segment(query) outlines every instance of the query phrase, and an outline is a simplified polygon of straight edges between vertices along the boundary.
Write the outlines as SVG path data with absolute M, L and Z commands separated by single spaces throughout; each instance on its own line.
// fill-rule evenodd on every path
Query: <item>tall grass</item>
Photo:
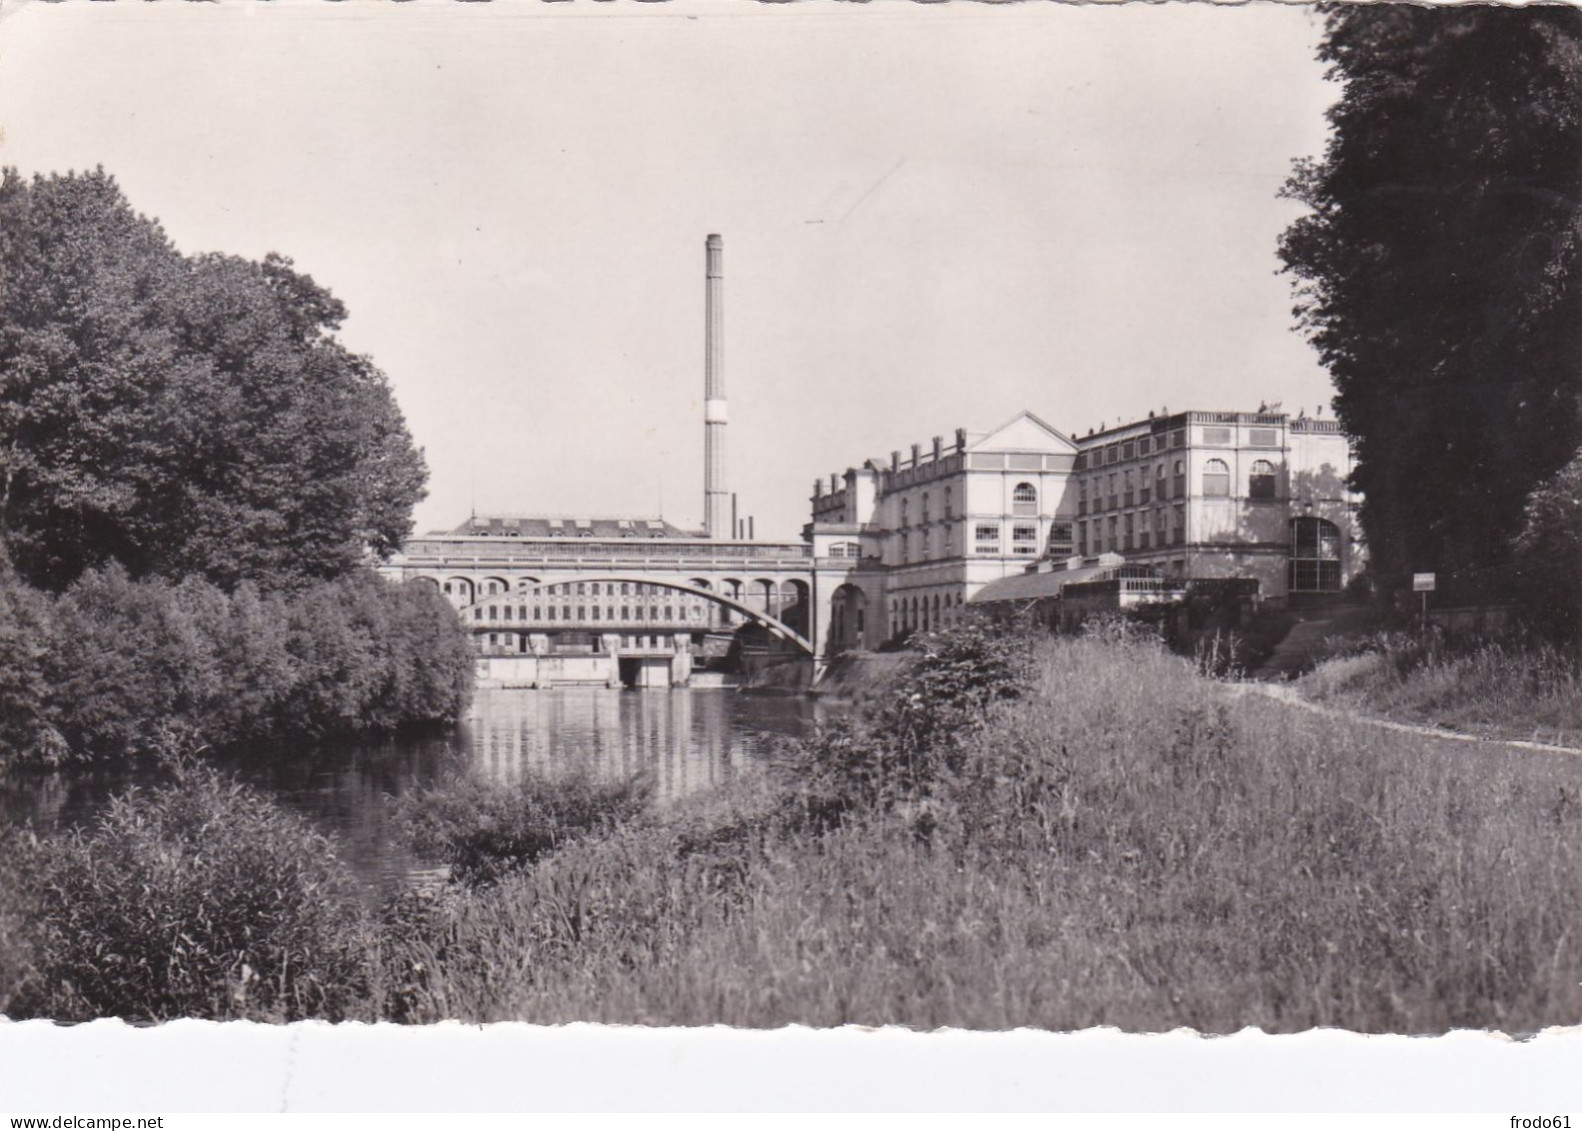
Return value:
M 397 804 L 397 821 L 408 843 L 421 858 L 447 867 L 452 878 L 471 885 L 491 883 L 534 862 L 577 839 L 605 834 L 642 813 L 653 799 L 653 780 L 642 775 L 615 781 L 599 781 L 582 772 L 549 779 L 533 776 L 505 785 L 463 777 L 406 795 Z
M 1524 1033 L 1582 1017 L 1582 760 L 1445 741 L 1317 715 L 1205 678 L 1152 640 L 1122 633 L 1077 639 L 1005 640 L 971 629 L 933 639 L 883 708 L 782 760 L 773 774 L 655 815 L 621 787 L 535 787 L 434 799 L 429 834 L 465 880 L 396 900 L 375 923 L 362 913 L 328 844 L 254 794 L 196 767 L 171 789 L 121 798 L 93 831 L 17 853 L 22 899 L 0 899 L 0 976 L 12 964 L 13 1013 L 64 1017 L 344 1017 L 771 1026 L 793 1023 L 1073 1029 L 1108 1023 L 1131 1031 L 1342 1028 L 1417 1033 L 1486 1026 Z
M 1379 633 L 1360 640 L 1337 641 L 1332 655 L 1301 681 L 1299 688 L 1310 697 L 1403 721 L 1446 726 L 1471 733 L 1582 745 L 1582 674 L 1573 660 L 1545 642 L 1534 640 L 1459 640 L 1439 634 L 1424 634 Z
M 951 751 L 910 797 L 876 794 L 858 779 L 853 802 L 834 823 L 789 820 L 800 785 L 676 824 L 637 823 L 573 844 L 487 890 L 454 890 L 426 905 L 385 949 L 398 1017 L 772 1026 L 788 1023 L 1073 1028 L 1106 1023 L 1132 1030 L 1344 1027 L 1370 1031 L 1435 1032 L 1462 1025 L 1524 1031 L 1582 1019 L 1582 767 L 1551 756 L 1475 748 L 1328 720 L 1212 684 L 1147 641 L 1057 640 L 1041 643 L 1017 698 L 989 696 L 944 741 Z
M 56 837 L 27 852 L 28 875 L 10 875 L 0 905 L 0 926 L 8 906 L 20 907 L 27 920 L 8 949 L 15 967 L 0 990 L 12 1015 L 81 1020 L 111 1015 L 145 1022 L 191 1017 L 285 1021 L 311 1017 L 342 1018 L 376 1008 L 370 972 L 377 948 L 350 876 L 338 863 L 329 842 L 264 797 L 200 764 L 178 764 L 173 784 L 148 792 L 132 791 L 114 800 L 93 828 Z

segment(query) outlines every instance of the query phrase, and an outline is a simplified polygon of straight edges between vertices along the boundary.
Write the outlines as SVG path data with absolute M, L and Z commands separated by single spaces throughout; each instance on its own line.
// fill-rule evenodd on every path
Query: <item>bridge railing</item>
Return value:
M 719 618 L 712 620 L 684 620 L 679 618 L 651 620 L 571 618 L 554 620 L 526 618 L 464 618 L 464 626 L 475 631 L 496 631 L 505 630 L 518 632 L 543 633 L 569 630 L 620 633 L 690 633 L 737 626 L 733 624 L 728 625 Z M 743 618 L 736 617 L 737 624 Z
M 497 539 L 482 544 L 477 540 L 447 541 L 424 539 L 407 544 L 398 564 L 421 568 L 463 565 L 552 565 L 564 568 L 619 565 L 628 568 L 686 569 L 735 568 L 748 565 L 766 568 L 808 569 L 813 561 L 810 547 L 794 544 L 762 546 L 705 543 L 659 544 L 649 541 L 591 542 L 579 539 L 522 541 Z

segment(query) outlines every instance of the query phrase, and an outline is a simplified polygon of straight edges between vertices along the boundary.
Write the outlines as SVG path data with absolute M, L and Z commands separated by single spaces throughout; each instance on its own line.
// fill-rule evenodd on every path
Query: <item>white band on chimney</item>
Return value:
M 727 403 L 725 399 L 706 399 L 704 406 L 704 417 L 705 423 L 718 423 L 723 424 L 728 422 Z

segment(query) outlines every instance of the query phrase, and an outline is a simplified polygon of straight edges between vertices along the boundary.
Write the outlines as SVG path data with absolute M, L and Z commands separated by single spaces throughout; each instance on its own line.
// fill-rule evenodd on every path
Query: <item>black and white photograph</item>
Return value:
M 50 1022 L 607 1026 L 1233 1034 L 1538 1035 L 1582 1022 L 1582 9 L 1569 5 L 792 2 L 0 0 L 0 1016 Z

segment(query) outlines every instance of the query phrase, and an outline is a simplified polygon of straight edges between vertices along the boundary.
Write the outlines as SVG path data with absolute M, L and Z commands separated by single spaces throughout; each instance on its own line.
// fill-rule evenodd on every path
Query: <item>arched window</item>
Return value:
M 943 517 L 948 520 L 953 517 L 952 502 L 952 488 L 947 485 L 944 489 L 943 506 Z
M 1016 485 L 1013 491 L 1013 515 L 1017 517 L 1036 517 L 1038 512 L 1037 493 L 1036 489 L 1031 483 L 1023 482 Z
M 1276 471 L 1274 464 L 1267 460 L 1259 459 L 1252 464 L 1250 472 L 1248 498 L 1255 500 L 1274 500 L 1277 494 Z
M 1339 528 L 1333 523 L 1319 518 L 1305 516 L 1292 519 L 1290 523 L 1291 546 L 1289 568 L 1289 589 L 1293 592 L 1335 592 L 1341 588 L 1341 536 Z
M 900 506 L 900 527 L 904 529 L 909 525 L 909 499 L 902 498 Z
M 921 497 L 921 522 L 927 525 L 930 521 L 930 502 L 928 493 L 924 492 Z
M 1230 481 L 1228 465 L 1221 459 L 1209 459 L 1204 466 L 1202 481 L 1202 492 L 1205 497 L 1228 497 L 1230 493 Z

